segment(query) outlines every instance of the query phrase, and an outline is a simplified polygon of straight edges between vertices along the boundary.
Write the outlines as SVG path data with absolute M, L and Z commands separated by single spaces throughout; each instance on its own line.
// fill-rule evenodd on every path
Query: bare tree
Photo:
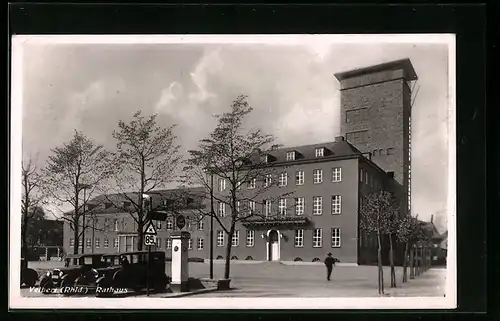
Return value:
M 413 253 L 408 253 L 413 250 L 413 247 L 417 239 L 419 231 L 419 223 L 417 217 L 406 216 L 399 219 L 397 226 L 397 237 L 400 243 L 404 244 L 405 248 L 404 252 L 403 269 L 403 283 L 407 282 L 408 278 L 407 271 L 408 261 L 413 262 Z
M 275 138 L 271 135 L 263 134 L 261 130 L 245 129 L 243 122 L 246 116 L 253 110 L 247 101 L 247 96 L 241 95 L 231 104 L 231 111 L 215 116 L 218 120 L 218 124 L 209 137 L 199 141 L 198 149 L 189 151 L 190 157 L 186 162 L 184 180 L 187 185 L 195 185 L 204 187 L 201 198 L 212 201 L 209 209 L 197 208 L 198 214 L 201 219 L 206 216 L 213 217 L 227 236 L 224 277 L 229 279 L 232 241 L 237 223 L 249 221 L 253 218 L 264 219 L 271 219 L 284 218 L 286 209 L 282 204 L 280 211 L 270 210 L 271 204 L 275 203 L 277 199 L 286 197 L 291 193 L 274 193 L 272 197 L 266 192 L 275 187 L 278 181 L 275 174 L 277 169 L 265 160 L 268 154 L 279 148 L 274 142 Z M 225 208 L 229 209 L 227 214 Z
M 22 250 L 21 254 L 24 258 L 28 253 L 28 231 L 31 221 L 40 211 L 41 206 L 44 199 L 41 188 L 42 177 L 40 172 L 36 165 L 36 161 L 30 155 L 27 160 L 22 159 L 22 184 L 23 192 L 22 190 L 21 211 L 22 216 L 21 219 L 21 238 Z
M 103 183 L 110 174 L 109 157 L 109 153 L 104 149 L 102 145 L 98 145 L 93 142 L 81 132 L 75 130 L 73 137 L 70 141 L 62 145 L 51 150 L 53 155 L 49 156 L 44 172 L 44 189 L 49 197 L 53 199 L 55 203 L 59 205 L 68 204 L 72 207 L 71 211 L 62 216 L 63 220 L 68 221 L 74 232 L 74 254 L 78 254 L 79 244 L 79 240 L 86 227 L 82 218 L 85 214 L 86 208 L 84 208 L 88 201 L 95 193 L 100 191 Z M 85 189 L 83 202 L 81 199 L 81 193 Z
M 112 187 L 107 193 L 106 199 L 116 207 L 130 214 L 137 224 L 138 242 L 138 249 L 142 251 L 145 225 L 150 221 L 147 215 L 146 194 L 158 188 L 163 188 L 167 184 L 175 181 L 177 168 L 181 160 L 179 153 L 180 146 L 176 144 L 177 138 L 174 134 L 175 125 L 168 127 L 159 126 L 156 121 L 156 113 L 148 117 L 143 116 L 141 111 L 136 111 L 133 116 L 133 120 L 128 123 L 119 120 L 118 129 L 113 132 L 117 149 L 114 155 L 113 165 L 114 171 Z M 123 207 L 123 201 L 129 202 L 131 206 Z
M 375 233 L 377 236 L 378 250 L 377 254 L 378 268 L 378 275 L 379 295 L 384 293 L 383 267 L 382 260 L 382 240 L 385 235 L 391 235 L 395 217 L 397 217 L 398 207 L 393 194 L 383 190 L 378 192 L 367 195 L 364 199 L 360 214 L 360 226 L 361 230 L 370 233 Z M 394 262 L 392 258 L 391 263 L 391 287 L 394 286 L 392 281 L 395 280 Z M 392 238 L 389 236 L 390 244 L 390 257 L 393 257 Z

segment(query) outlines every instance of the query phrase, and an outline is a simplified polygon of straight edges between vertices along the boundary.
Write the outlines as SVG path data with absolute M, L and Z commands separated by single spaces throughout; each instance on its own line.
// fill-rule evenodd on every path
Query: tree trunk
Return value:
M 394 263 L 394 251 L 393 247 L 392 234 L 389 234 L 390 252 L 389 250 L 390 268 L 390 275 L 391 273 L 390 286 L 391 288 L 396 287 L 396 277 Z
M 404 255 L 403 264 L 403 278 L 402 282 L 404 283 L 407 282 L 408 278 L 407 272 L 408 262 L 408 242 L 406 242 L 405 245 Z
M 137 229 L 138 239 L 137 249 L 138 251 L 142 251 L 143 250 L 144 238 L 144 223 L 143 221 L 139 221 L 137 225 Z
M 79 235 L 78 220 L 76 220 L 77 224 L 73 223 L 74 227 L 74 243 L 73 254 L 79 254 L 80 243 L 79 240 Z
M 420 251 L 418 246 L 415 250 L 416 252 L 416 267 L 415 276 L 419 276 L 420 274 Z
M 381 237 L 380 232 L 377 233 L 378 247 L 378 253 L 377 251 L 378 259 L 378 272 L 379 290 L 379 294 L 384 294 L 384 282 L 383 273 L 382 256 Z
M 230 232 L 228 235 L 228 240 L 226 248 L 225 263 L 224 277 L 225 279 L 229 279 L 230 273 L 230 261 L 231 257 L 232 241 L 232 237 L 234 233 L 234 224 L 232 224 L 230 231 Z
M 412 246 L 410 252 L 410 279 L 414 279 L 415 277 L 415 249 L 413 245 Z

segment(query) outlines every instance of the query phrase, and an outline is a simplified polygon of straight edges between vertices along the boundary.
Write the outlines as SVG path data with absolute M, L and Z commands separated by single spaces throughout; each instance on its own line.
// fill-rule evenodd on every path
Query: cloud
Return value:
M 166 107 L 169 107 L 171 104 L 171 102 L 178 100 L 180 96 L 181 96 L 183 91 L 183 87 L 182 84 L 178 83 L 177 81 L 173 81 L 169 86 L 169 87 L 162 90 L 160 94 L 160 97 L 158 101 L 155 106 L 155 111 L 160 111 Z
M 217 50 L 212 50 L 205 53 L 197 65 L 194 71 L 190 73 L 191 79 L 196 87 L 196 91 L 190 94 L 189 97 L 191 100 L 197 103 L 201 103 L 209 99 L 214 98 L 217 96 L 215 93 L 209 91 L 207 87 L 208 83 L 208 78 L 210 74 L 213 74 L 218 72 L 222 69 L 224 64 L 219 54 L 220 50 L 216 49 Z

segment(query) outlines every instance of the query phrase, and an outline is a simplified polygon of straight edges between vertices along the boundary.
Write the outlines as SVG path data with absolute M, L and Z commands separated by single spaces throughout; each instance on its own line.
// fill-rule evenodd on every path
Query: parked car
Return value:
M 121 292 L 124 290 L 140 291 L 148 287 L 156 292 L 162 292 L 170 282 L 170 277 L 166 276 L 165 269 L 166 265 L 165 260 L 165 252 L 161 251 L 153 251 L 149 253 L 147 251 L 120 253 L 104 259 L 115 260 L 117 255 L 120 263 L 120 269 L 112 273 L 104 273 L 96 282 L 101 291 L 95 294 L 98 296 L 109 296 L 113 294 L 113 290 Z M 150 256 L 150 261 L 148 264 L 149 254 Z M 105 289 L 113 289 L 108 291 Z
M 42 278 L 40 282 L 40 286 L 43 293 L 54 293 L 54 289 L 59 288 L 61 294 L 87 294 L 96 290 L 96 280 L 108 273 L 113 273 L 121 268 L 119 265 L 108 259 L 106 259 L 104 254 L 78 254 L 76 255 L 68 255 L 64 260 L 64 268 L 56 268 L 52 271 L 47 272 Z
M 39 278 L 38 274 L 34 269 L 28 268 L 28 262 L 25 258 L 21 258 L 21 275 L 20 286 L 24 285 L 28 287 L 34 287 Z

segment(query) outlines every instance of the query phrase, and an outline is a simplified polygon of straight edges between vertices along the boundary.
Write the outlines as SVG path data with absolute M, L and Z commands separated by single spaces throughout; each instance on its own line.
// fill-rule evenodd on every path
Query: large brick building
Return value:
M 409 60 L 402 60 L 371 67 L 336 74 L 341 83 L 341 135 L 332 142 L 285 148 L 275 151 L 270 156 L 271 164 L 278 174 L 271 179 L 278 180 L 280 184 L 247 204 L 248 208 L 260 207 L 263 213 L 278 213 L 281 219 L 251 219 L 238 222 L 233 240 L 229 240 L 218 224 L 214 224 L 214 258 L 224 258 L 227 242 L 233 242 L 232 259 L 275 260 L 289 261 L 300 260 L 309 262 L 323 259 L 328 251 L 344 263 L 363 264 L 376 262 L 375 240 L 359 232 L 359 211 L 364 196 L 382 188 L 394 192 L 401 201 L 406 215 L 409 209 L 410 177 L 410 89 L 408 82 L 417 78 Z M 96 220 L 88 223 L 94 227 L 92 236 L 86 231 L 85 252 L 113 252 L 132 251 L 137 249 L 137 225 L 130 215 L 122 210 L 127 205 L 125 201 L 118 207 L 101 199 L 98 206 L 93 211 Z M 207 200 L 196 199 L 197 188 L 186 191 L 195 196 L 181 202 L 185 205 L 180 211 L 188 218 L 188 224 L 184 229 L 191 232 L 189 257 L 209 258 L 209 224 L 207 216 L 198 223 L 199 209 L 207 209 Z M 170 233 L 174 228 L 174 221 L 170 218 L 163 222 L 156 222 L 158 233 L 158 248 L 167 250 L 167 257 L 171 248 Z M 158 197 L 153 195 L 153 205 L 165 199 L 179 199 L 174 190 L 156 192 Z M 64 242 L 67 254 L 73 252 L 72 232 L 69 224 L 65 224 Z M 221 221 L 229 219 L 230 210 L 226 204 L 215 204 L 216 212 Z M 268 204 L 265 200 L 292 191 L 293 195 Z M 215 179 L 220 187 L 226 184 Z M 217 192 L 223 193 L 225 188 L 218 188 Z

